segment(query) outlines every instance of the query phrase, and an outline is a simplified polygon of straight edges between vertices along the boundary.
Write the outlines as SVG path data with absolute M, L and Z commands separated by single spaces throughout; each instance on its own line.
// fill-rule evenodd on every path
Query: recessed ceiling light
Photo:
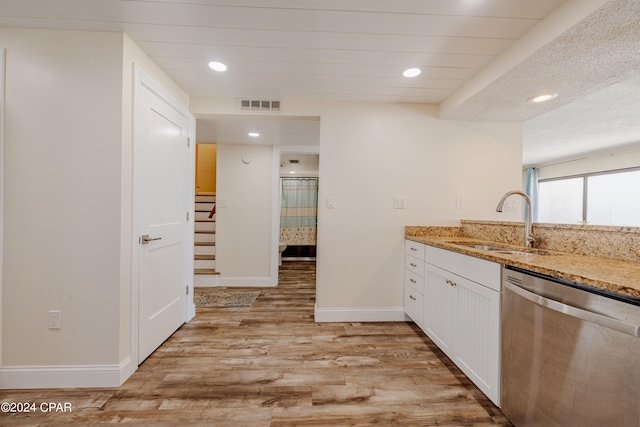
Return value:
M 403 71 L 403 76 L 408 77 L 414 77 L 418 76 L 421 72 L 422 71 L 418 68 L 409 68 Z
M 225 71 L 227 70 L 227 66 L 223 63 L 215 61 L 213 61 L 208 64 L 210 68 L 216 71 L 221 71 L 219 72 Z
M 528 101 L 532 103 L 541 103 L 549 101 L 553 99 L 559 95 L 556 93 L 549 93 L 547 94 L 543 94 L 530 98 Z
M 248 133 L 248 136 L 255 137 L 259 137 L 260 135 L 259 133 L 255 132 L 252 132 Z

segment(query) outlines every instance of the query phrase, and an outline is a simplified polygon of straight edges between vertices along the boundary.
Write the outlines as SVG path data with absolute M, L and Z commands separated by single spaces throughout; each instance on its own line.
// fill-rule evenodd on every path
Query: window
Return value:
M 573 224 L 580 223 L 587 223 L 593 225 L 631 226 L 640 226 L 640 200 L 637 196 L 640 185 L 640 168 L 622 170 L 543 180 L 539 180 L 538 209 L 540 222 Z

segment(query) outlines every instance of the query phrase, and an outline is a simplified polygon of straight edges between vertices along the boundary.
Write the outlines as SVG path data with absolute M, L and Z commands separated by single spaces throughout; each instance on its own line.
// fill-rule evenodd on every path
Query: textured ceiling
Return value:
M 451 104 L 443 114 L 445 119 L 491 121 L 525 121 L 524 163 L 546 163 L 554 157 L 568 157 L 638 141 L 634 118 L 640 113 L 636 91 L 640 52 L 640 0 L 299 0 L 0 0 L 0 26 L 126 32 L 189 96 L 264 99 L 314 99 Z M 198 138 L 206 142 L 244 142 L 247 127 L 263 126 L 263 141 L 282 141 L 290 145 L 318 144 L 318 120 L 307 123 L 280 117 L 251 122 L 229 116 L 198 118 Z M 531 106 L 525 100 L 543 89 L 561 94 L 549 104 Z M 210 60 L 223 60 L 230 68 L 225 74 L 214 73 L 206 67 Z M 410 65 L 420 67 L 424 72 L 416 79 L 406 79 L 399 74 Z M 497 70 L 488 81 L 468 92 L 464 91 L 485 73 Z M 518 49 L 536 33 L 542 33 L 533 50 Z M 616 89 L 615 101 L 601 92 Z M 519 59 L 500 69 L 509 55 Z M 541 31 L 555 21 L 555 33 Z
M 564 105 L 553 111 L 539 116 L 524 123 L 524 134 L 523 151 L 525 155 L 524 162 L 527 166 L 559 161 L 567 159 L 619 149 L 640 143 L 640 75 L 632 78 L 610 86 L 585 97 L 578 101 Z
M 456 109 L 448 113 L 445 118 L 452 119 L 486 121 L 510 121 L 523 122 L 539 115 L 580 99 L 585 96 L 620 82 L 640 75 L 640 2 L 636 0 L 612 0 L 533 54 L 470 98 Z M 561 94 L 551 102 L 533 106 L 526 101 L 534 94 L 554 92 Z
M 484 88 L 446 115 L 447 119 L 483 121 L 511 121 L 524 122 L 523 164 L 538 165 L 613 150 L 640 143 L 640 0 L 611 0 Z M 550 102 L 536 105 L 527 102 L 528 98 L 536 94 L 554 92 L 560 95 Z

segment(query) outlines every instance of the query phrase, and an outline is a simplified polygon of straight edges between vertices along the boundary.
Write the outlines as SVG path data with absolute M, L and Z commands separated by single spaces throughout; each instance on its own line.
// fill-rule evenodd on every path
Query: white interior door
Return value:
M 189 119 L 144 85 L 140 85 L 137 93 L 136 124 L 136 165 L 139 169 L 137 189 L 140 241 L 139 251 L 138 344 L 138 364 L 143 361 L 186 321 L 186 304 L 185 261 L 188 202 L 187 179 L 188 165 Z

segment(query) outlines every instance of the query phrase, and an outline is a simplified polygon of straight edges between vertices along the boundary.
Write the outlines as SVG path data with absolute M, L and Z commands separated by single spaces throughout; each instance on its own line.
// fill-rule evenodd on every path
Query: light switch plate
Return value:
M 394 208 L 397 209 L 406 209 L 406 197 L 402 196 L 395 196 L 394 199 Z
M 330 209 L 334 209 L 335 207 L 335 196 L 329 195 L 331 196 L 327 196 L 327 207 Z
M 226 199 L 221 199 L 217 201 L 217 207 L 222 208 L 228 208 L 228 200 Z

